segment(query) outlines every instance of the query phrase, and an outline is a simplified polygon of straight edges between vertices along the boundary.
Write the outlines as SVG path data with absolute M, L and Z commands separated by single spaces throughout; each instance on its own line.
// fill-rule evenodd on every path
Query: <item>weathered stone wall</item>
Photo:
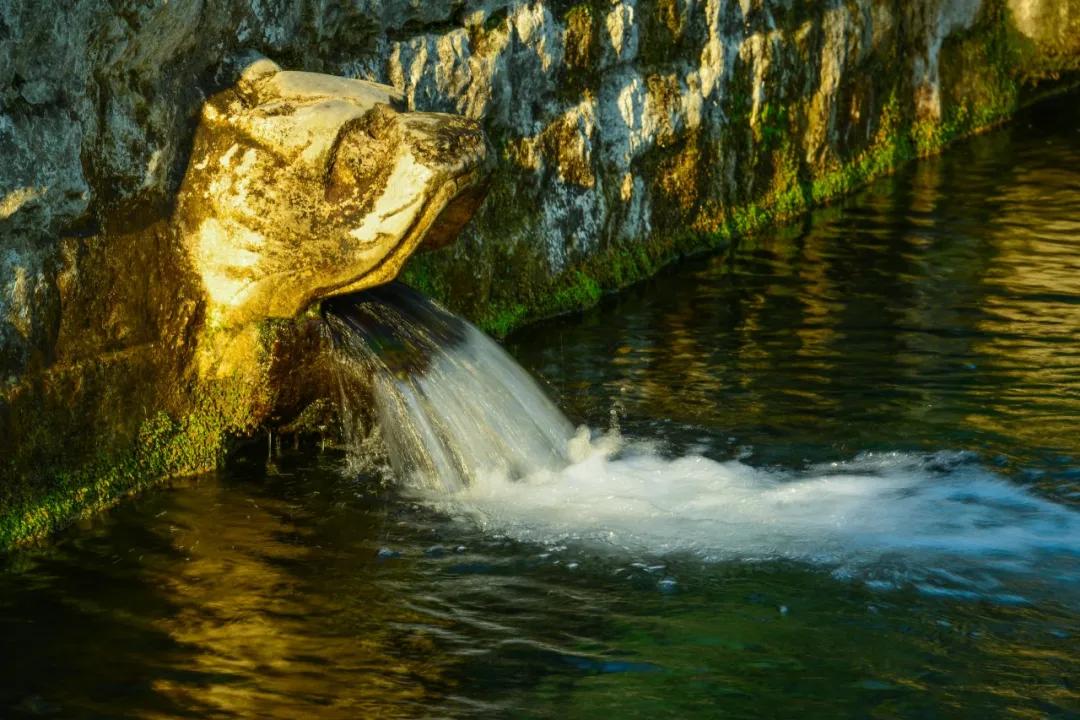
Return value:
M 311 319 L 266 325 L 264 369 L 253 386 L 224 381 L 209 387 L 191 373 L 191 340 L 205 322 L 171 222 L 175 195 L 185 171 L 199 107 L 230 77 L 232 56 L 247 49 L 262 52 L 285 66 L 393 83 L 413 109 L 457 112 L 481 120 L 500 159 L 488 202 L 457 245 L 413 261 L 407 277 L 500 333 L 533 317 L 590 303 L 603 291 L 641 278 L 681 253 L 713 246 L 848 190 L 870 176 L 1011 114 L 1028 88 L 1043 80 L 1066 81 L 1080 65 L 1080 0 L 421 0 L 56 0 L 0 0 L 0 454 L 0 545 L 33 535 L 159 476 L 214 464 L 227 433 L 256 427 L 286 395 L 294 405 L 301 357 L 320 344 Z
M 1018 106 L 1024 86 L 1079 66 L 1080 3 L 1075 0 L 865 0 L 853 1 L 591 0 L 587 2 L 520 3 L 467 21 L 467 26 L 384 42 L 387 80 L 402 88 L 414 106 L 450 109 L 484 119 L 503 161 L 490 202 L 464 240 L 438 257 L 415 261 L 410 278 L 500 333 L 534 316 L 565 310 L 646 275 L 678 254 L 716 244 L 841 193 L 907 158 L 935 151 L 950 140 L 1007 117 Z

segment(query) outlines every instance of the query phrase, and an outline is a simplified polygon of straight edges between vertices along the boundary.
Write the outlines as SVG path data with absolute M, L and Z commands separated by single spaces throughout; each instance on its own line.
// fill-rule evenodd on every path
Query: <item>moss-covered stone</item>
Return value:
M 120 498 L 158 483 L 165 479 L 212 469 L 222 461 L 228 437 L 249 431 L 253 414 L 245 396 L 247 390 L 224 384 L 201 395 L 197 404 L 177 419 L 161 410 L 140 424 L 133 448 L 114 454 L 104 452 L 96 457 L 82 460 L 77 468 L 59 472 L 51 478 L 48 491 L 42 495 L 38 490 L 6 501 L 0 514 L 0 547 L 4 548 L 39 538 L 67 525 L 73 520 L 101 510 L 113 504 Z
M 424 241 L 436 246 L 451 239 L 482 198 L 487 143 L 475 122 L 456 116 L 397 112 L 402 98 L 390 87 L 318 74 L 285 72 L 263 57 L 246 66 L 238 82 L 214 96 L 206 106 L 176 206 L 132 203 L 107 219 L 99 234 L 62 241 L 52 280 L 57 307 L 46 349 L 0 389 L 0 548 L 36 538 L 163 478 L 210 469 L 221 461 L 227 440 L 265 425 L 296 433 L 307 431 L 328 403 L 327 367 L 321 367 L 327 345 L 312 303 L 331 294 L 353 291 L 392 280 L 407 256 Z
M 204 469 L 220 461 L 229 437 L 257 431 L 320 432 L 333 414 L 320 321 L 312 312 L 272 321 L 218 322 L 199 288 L 203 271 L 168 222 L 186 171 L 201 103 L 229 84 L 230 55 L 254 48 L 296 67 L 395 84 L 408 110 L 455 111 L 482 123 L 498 160 L 487 201 L 456 244 L 410 261 L 406 279 L 500 336 L 531 320 L 592 305 L 605 293 L 642 279 L 680 256 L 726 245 L 838 197 L 902 163 L 1002 121 L 1040 94 L 1071 84 L 1080 70 L 1079 0 L 748 0 L 744 2 L 581 0 L 343 3 L 339 0 L 141 4 L 116 10 L 111 4 L 77 0 L 60 28 L 30 0 L 0 0 L 0 94 L 0 313 L 0 546 L 39 535 L 164 477 Z M 272 207 L 275 196 L 265 177 L 248 191 L 253 206 Z M 247 357 L 238 373 L 218 361 L 229 353 Z M 225 372 L 198 373 L 207 355 Z M 287 102 L 263 113 L 288 115 Z M 281 177 L 298 170 L 284 162 Z

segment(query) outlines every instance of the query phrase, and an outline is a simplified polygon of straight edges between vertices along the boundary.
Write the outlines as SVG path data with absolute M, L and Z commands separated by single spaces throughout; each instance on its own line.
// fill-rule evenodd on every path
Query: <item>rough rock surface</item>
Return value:
M 174 253 L 176 199 L 189 165 L 201 108 L 230 82 L 238 53 L 257 51 L 288 67 L 392 84 L 409 110 L 457 113 L 482 122 L 498 159 L 489 199 L 458 243 L 414 261 L 406 276 L 499 332 L 528 318 L 593 302 L 602 290 L 634 281 L 683 252 L 708 247 L 846 191 L 868 177 L 1008 116 L 1037 83 L 1068 82 L 1080 65 L 1080 0 L 349 0 L 61 0 L 0 0 L 0 420 L 1 440 L 0 544 L 28 537 L 158 476 L 212 465 L 228 432 L 252 428 L 299 402 L 295 389 L 318 334 L 309 318 L 262 323 L 263 371 L 251 384 L 200 381 L 191 374 L 192 346 L 207 327 L 206 307 L 197 301 L 200 277 Z
M 502 160 L 491 200 L 461 244 L 415 264 L 410 279 L 480 320 L 489 330 L 504 331 L 527 319 L 591 301 L 603 290 L 637 280 L 678 254 L 715 244 L 832 197 L 910 157 L 935 151 L 950 140 L 1005 118 L 1021 103 L 1025 85 L 1080 68 L 1080 3 L 1075 0 L 871 0 L 822 2 L 729 0 L 594 1 L 573 3 L 519 3 L 500 12 L 464 17 L 465 27 L 384 41 L 388 80 L 402 89 L 413 107 L 451 109 L 483 120 Z M 525 269 L 507 276 L 505 266 Z

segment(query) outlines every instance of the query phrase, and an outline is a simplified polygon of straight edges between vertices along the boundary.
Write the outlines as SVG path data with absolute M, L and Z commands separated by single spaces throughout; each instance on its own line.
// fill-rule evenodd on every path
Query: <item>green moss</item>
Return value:
M 762 109 L 758 125 L 755 129 L 757 138 L 766 150 L 773 150 L 779 148 L 786 138 L 790 138 L 791 130 L 787 107 L 775 102 L 766 102 Z
M 146 420 L 139 429 L 137 447 L 120 457 L 101 456 L 85 464 L 77 470 L 61 473 L 52 484 L 52 490 L 43 497 L 28 499 L 4 510 L 0 517 L 0 550 L 45 536 L 80 518 L 99 511 L 113 504 L 120 498 L 158 483 L 161 479 L 210 469 L 218 465 L 223 456 L 227 433 L 235 428 L 223 420 L 230 415 L 221 406 L 228 401 L 226 396 L 207 395 L 202 398 L 197 408 L 183 419 L 175 419 L 164 413 L 159 413 Z
M 143 419 L 126 439 L 94 439 L 100 446 L 88 456 L 77 449 L 73 455 L 65 445 L 63 436 L 41 439 L 42 446 L 53 449 L 50 459 L 20 483 L 7 485 L 9 493 L 0 505 L 0 551 L 40 538 L 114 504 L 121 498 L 159 483 L 164 479 L 210 470 L 222 462 L 230 437 L 252 431 L 267 405 L 268 386 L 259 370 L 251 375 L 199 381 L 173 413 L 158 411 Z M 179 378 L 163 375 L 144 379 L 164 393 L 165 388 L 180 382 Z M 261 352 L 265 356 L 274 333 L 265 330 Z M 110 371 L 126 375 L 136 369 L 122 364 Z M 260 369 L 268 365 L 268 357 L 260 359 Z M 105 382 L 119 378 L 106 373 Z M 118 426 L 129 420 L 118 417 Z M 139 366 L 144 373 L 151 369 Z
M 527 322 L 557 315 L 593 306 L 600 300 L 604 292 L 601 282 L 605 277 L 598 278 L 582 269 L 576 269 L 561 276 L 541 302 L 528 306 L 519 302 L 494 303 L 473 320 L 483 331 L 501 338 Z
M 440 273 L 434 254 L 422 254 L 411 257 L 399 277 L 405 283 L 428 296 L 437 298 L 445 296 L 445 276 Z
M 561 275 L 539 302 L 529 305 L 518 301 L 494 302 L 485 306 L 481 312 L 472 318 L 476 325 L 486 332 L 500 338 L 527 322 L 557 315 L 595 305 L 602 297 L 604 289 L 600 282 L 581 268 Z
M 530 313 L 530 308 L 521 303 L 492 303 L 484 314 L 474 319 L 477 326 L 486 332 L 497 337 L 502 337 L 526 322 L 533 313 Z

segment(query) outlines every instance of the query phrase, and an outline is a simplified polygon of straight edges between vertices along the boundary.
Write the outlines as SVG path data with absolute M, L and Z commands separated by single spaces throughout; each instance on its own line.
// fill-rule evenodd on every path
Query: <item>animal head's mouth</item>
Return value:
M 326 199 L 356 218 L 356 236 L 374 220 L 384 227 L 396 227 L 397 241 L 374 267 L 355 267 L 352 276 L 334 288 L 327 288 L 322 297 L 354 292 L 394 280 L 408 256 L 419 250 L 434 250 L 449 244 L 469 221 L 485 197 L 490 169 L 490 151 L 478 123 L 460 117 L 433 113 L 397 113 L 387 106 L 378 107 L 338 137 L 327 167 Z M 384 155 L 373 157 L 371 150 L 389 145 L 405 149 L 392 168 Z
M 449 179 L 433 194 L 426 200 L 411 226 L 378 265 L 360 270 L 359 274 L 336 288 L 329 289 L 319 297 L 329 297 L 356 292 L 387 283 L 396 278 L 407 259 L 417 251 L 435 250 L 450 244 L 469 221 L 486 196 L 488 188 L 486 171 L 482 169 L 472 169 Z

